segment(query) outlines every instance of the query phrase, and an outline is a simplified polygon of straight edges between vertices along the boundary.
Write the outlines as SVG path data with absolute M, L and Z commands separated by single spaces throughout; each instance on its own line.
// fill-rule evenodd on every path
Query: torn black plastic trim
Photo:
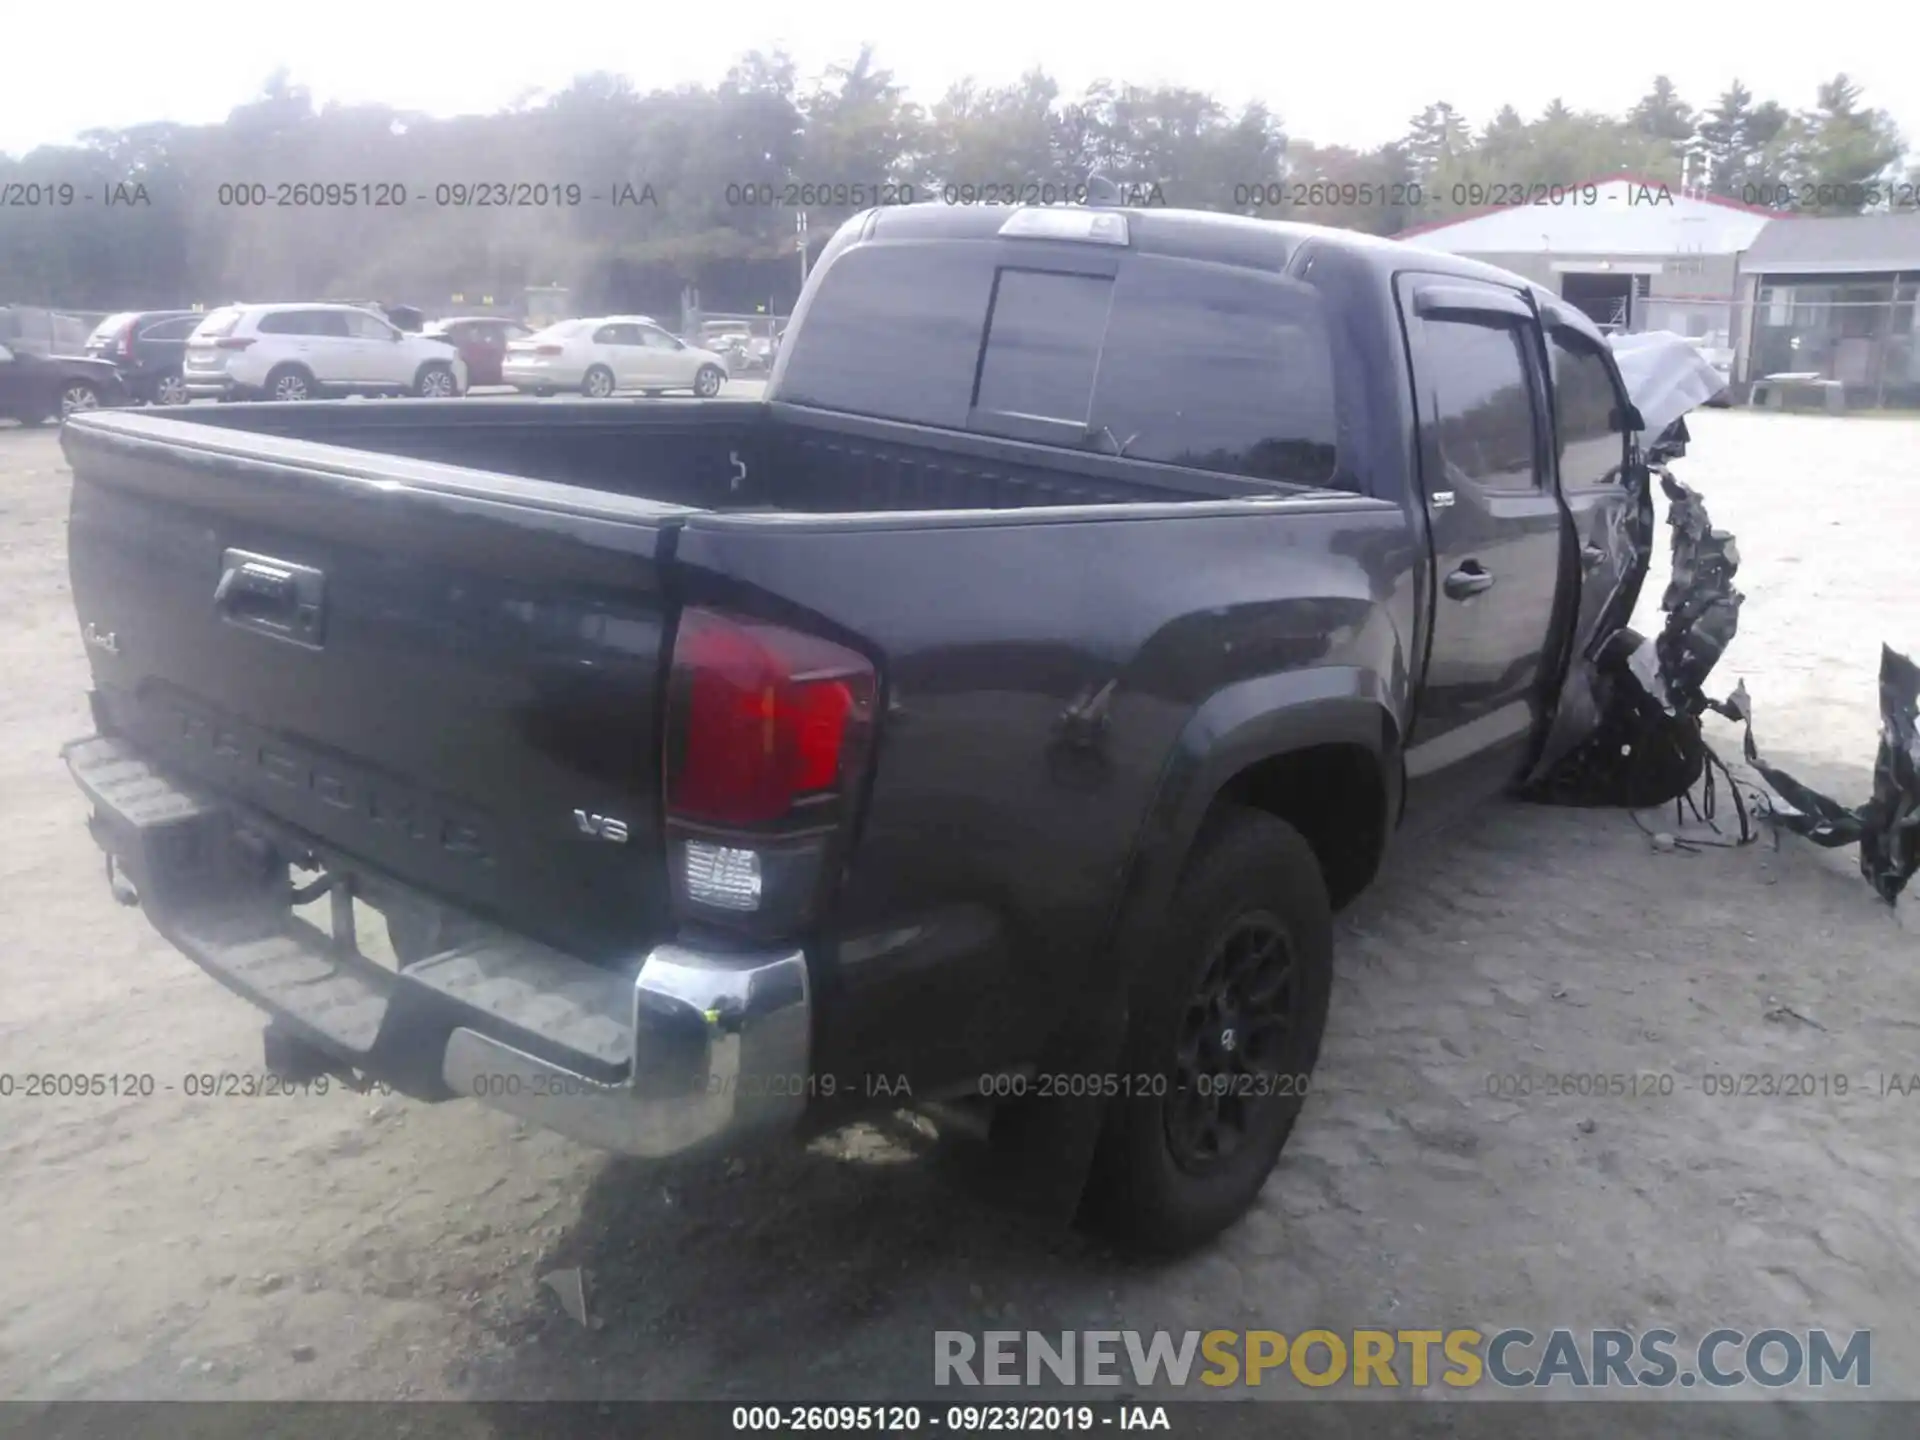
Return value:
M 1875 760 L 1873 794 L 1863 805 L 1847 808 L 1762 759 L 1753 735 L 1751 700 L 1742 682 L 1728 699 L 1712 708 L 1744 725 L 1744 757 L 1777 796 L 1771 816 L 1778 825 L 1826 849 L 1859 844 L 1861 873 L 1878 896 L 1892 905 L 1920 865 L 1920 738 L 1915 717 L 1920 711 L 1920 668 L 1908 657 L 1883 645 L 1879 681 L 1881 740 Z
M 1859 843 L 1861 872 L 1878 896 L 1893 904 L 1920 864 L 1920 671 L 1909 658 L 1883 645 L 1879 687 L 1881 733 L 1872 798 L 1858 807 L 1847 808 L 1762 759 L 1752 733 L 1752 702 L 1742 681 L 1725 702 L 1706 696 L 1706 680 L 1737 632 L 1742 596 L 1733 583 L 1741 561 L 1731 532 L 1714 527 L 1699 492 L 1674 479 L 1660 462 L 1684 452 L 1689 436 L 1677 421 L 1649 452 L 1669 506 L 1673 569 L 1661 603 L 1667 621 L 1652 641 L 1622 624 L 1571 667 L 1555 722 L 1558 733 L 1593 717 L 1584 740 L 1556 757 L 1549 751 L 1521 791 L 1525 798 L 1548 804 L 1645 808 L 1683 799 L 1705 777 L 1711 802 L 1712 772 L 1727 769 L 1703 738 L 1701 721 L 1708 709 L 1744 725 L 1744 758 L 1773 793 L 1767 797 L 1773 822 L 1826 848 Z M 1754 837 L 1745 803 L 1730 778 L 1743 844 Z

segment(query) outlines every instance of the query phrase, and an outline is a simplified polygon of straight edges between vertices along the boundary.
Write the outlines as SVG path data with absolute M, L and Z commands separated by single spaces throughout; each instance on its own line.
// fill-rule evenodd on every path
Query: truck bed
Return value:
M 1295 487 L 1177 467 L 868 420 L 764 401 L 527 401 L 469 399 L 458 402 L 369 401 L 326 404 L 198 407 L 180 418 L 191 423 L 511 475 L 696 509 L 824 514 L 1152 504 L 1295 493 Z
M 1015 565 L 1037 585 L 1081 577 L 1043 607 L 1061 625 L 1092 604 L 1091 575 L 1124 594 L 1137 567 L 1184 553 L 1186 525 L 1127 525 L 1134 516 L 1179 517 L 1212 533 L 1245 525 L 1249 501 L 1271 519 L 1355 502 L 1323 493 L 1268 506 L 1285 488 L 1136 462 L 741 402 L 501 402 L 458 400 L 199 407 L 177 415 L 101 412 L 68 425 L 62 443 L 74 471 L 69 560 L 77 610 L 93 634 L 96 725 L 165 768 L 366 865 L 583 958 L 616 963 L 657 930 L 667 908 L 656 854 L 663 659 L 679 607 L 704 593 L 723 604 L 744 585 L 795 601 L 885 656 L 888 613 L 949 606 L 951 586 Z M 572 813 L 628 818 L 634 835 L 624 846 L 580 846 Z M 1009 634 L 1032 630 L 1032 604 L 1003 587 L 981 609 L 997 618 L 1002 599 L 1027 618 L 1004 620 Z M 1059 524 L 1017 524 L 1041 504 L 1088 523 L 1077 544 Z M 832 599 L 820 586 L 837 574 L 859 592 Z M 1403 525 L 1396 510 L 1369 522 Z

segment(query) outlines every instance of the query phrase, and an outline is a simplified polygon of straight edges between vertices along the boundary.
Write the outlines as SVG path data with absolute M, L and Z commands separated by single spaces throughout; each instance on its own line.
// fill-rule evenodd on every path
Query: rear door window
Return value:
M 271 334 L 335 338 L 348 338 L 351 334 L 346 313 L 338 311 L 309 310 L 273 312 L 261 318 L 258 328 L 262 333 Z
M 1538 453 L 1523 338 L 1519 324 L 1496 321 L 1430 319 L 1423 321 L 1423 370 L 1432 392 L 1438 445 L 1448 484 L 1471 483 L 1486 491 L 1531 493 L 1539 488 Z
M 162 320 L 149 325 L 140 332 L 139 338 L 150 340 L 183 340 L 192 334 L 199 322 L 199 317 L 189 316 Z
M 339 313 L 338 318 L 344 321 L 351 337 L 363 340 L 391 342 L 397 333 L 394 327 L 378 317 L 366 312 Z

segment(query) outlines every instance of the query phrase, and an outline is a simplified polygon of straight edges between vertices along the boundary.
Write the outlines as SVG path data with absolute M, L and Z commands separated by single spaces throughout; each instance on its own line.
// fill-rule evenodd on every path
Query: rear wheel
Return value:
M 311 400 L 314 395 L 314 384 L 310 374 L 299 366 L 285 366 L 272 371 L 267 378 L 264 389 L 268 398 L 275 401 L 294 402 Z
M 59 411 L 62 419 L 75 413 L 98 408 L 101 402 L 99 391 L 89 382 L 71 381 L 62 386 L 59 397 Z
M 725 373 L 718 366 L 708 365 L 701 368 L 695 377 L 694 390 L 696 395 L 703 398 L 711 398 L 718 395 L 726 379 Z
M 1202 1243 L 1240 1218 L 1257 1198 L 1298 1116 L 1324 1033 L 1332 976 L 1331 902 L 1316 856 L 1293 826 L 1262 812 L 1233 807 L 1212 821 L 1169 909 L 1158 952 L 1149 958 L 1135 988 L 1121 1074 L 1152 1077 L 1150 1091 L 1112 1101 L 1082 1208 L 1088 1222 L 1132 1250 L 1173 1254 Z
M 606 398 L 611 396 L 615 389 L 615 378 L 611 370 L 603 366 L 592 366 L 583 377 L 582 393 L 590 398 Z
M 163 406 L 175 406 L 187 404 L 190 398 L 181 372 L 169 371 L 158 376 L 153 387 L 153 399 L 155 404 Z

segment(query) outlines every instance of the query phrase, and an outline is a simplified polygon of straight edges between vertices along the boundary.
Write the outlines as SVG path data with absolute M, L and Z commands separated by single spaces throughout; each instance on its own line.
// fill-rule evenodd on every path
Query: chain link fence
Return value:
M 1749 287 L 1750 299 L 1637 295 L 1615 320 L 1631 331 L 1668 330 L 1694 339 L 1715 363 L 1727 371 L 1737 400 L 1744 399 L 1755 384 L 1771 377 L 1793 376 L 1840 386 L 1846 408 L 1920 408 L 1920 276 L 1891 276 L 1858 280 L 1828 280 L 1818 277 L 1761 281 Z

